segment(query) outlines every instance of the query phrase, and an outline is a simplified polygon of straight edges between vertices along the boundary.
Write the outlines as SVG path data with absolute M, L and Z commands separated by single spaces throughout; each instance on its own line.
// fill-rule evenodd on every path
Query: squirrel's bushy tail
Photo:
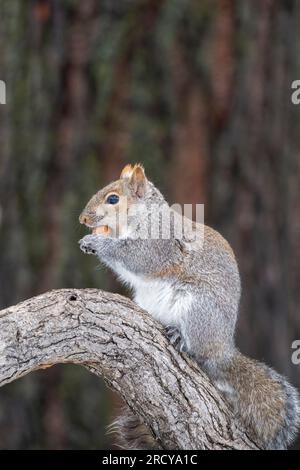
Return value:
M 151 450 L 158 449 L 159 447 L 155 440 L 140 418 L 136 415 L 127 407 L 125 407 L 119 417 L 115 419 L 113 423 L 108 428 L 108 434 L 112 433 L 116 434 L 116 445 L 121 448 L 129 450 Z
M 264 364 L 246 357 L 237 351 L 230 361 L 209 361 L 209 364 L 202 365 L 212 381 L 231 405 L 236 416 L 250 437 L 262 449 L 286 449 L 296 436 L 300 425 L 300 406 L 299 393 L 285 378 L 269 367 Z M 124 408 L 121 415 L 115 420 L 109 428 L 109 432 L 116 433 L 118 446 L 126 449 L 143 450 L 158 449 L 159 446 L 140 418 L 133 413 L 129 408 Z
M 230 361 L 216 365 L 211 378 L 217 387 L 229 401 L 243 426 L 262 449 L 286 449 L 296 436 L 300 423 L 300 404 L 298 391 L 282 376 L 266 365 L 242 355 L 238 350 Z

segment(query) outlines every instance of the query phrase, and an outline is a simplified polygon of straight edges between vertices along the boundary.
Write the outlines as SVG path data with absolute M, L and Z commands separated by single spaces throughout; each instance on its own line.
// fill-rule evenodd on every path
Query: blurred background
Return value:
M 237 341 L 242 351 L 271 365 L 300 387 L 300 367 L 291 363 L 291 341 L 300 338 L 300 249 L 300 107 L 291 103 L 291 82 L 300 78 L 300 2 L 295 0 L 84 0 L 0 0 L 0 79 L 7 83 L 7 104 L 0 107 L 0 308 L 5 307 L 50 289 L 64 287 L 97 287 L 115 291 L 121 291 L 112 274 L 99 267 L 96 259 L 81 254 L 77 242 L 86 233 L 78 224 L 78 215 L 91 195 L 103 185 L 118 177 L 123 166 L 129 162 L 142 162 L 148 174 L 172 203 L 205 203 L 205 222 L 219 230 L 231 243 L 237 255 L 242 277 L 243 291 Z M 0 390 L 0 448 L 92 448 L 104 449 L 112 446 L 104 429 L 118 410 L 119 400 L 100 380 L 78 366 L 58 366 L 30 375 Z

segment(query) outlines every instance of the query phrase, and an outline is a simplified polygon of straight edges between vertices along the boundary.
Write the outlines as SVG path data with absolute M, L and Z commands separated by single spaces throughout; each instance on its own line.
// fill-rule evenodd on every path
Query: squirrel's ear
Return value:
M 135 194 L 135 195 L 139 197 L 143 197 L 144 196 L 146 192 L 146 188 L 147 180 L 145 174 L 144 168 L 140 165 L 135 165 L 132 169 L 132 171 L 129 182 L 131 188 Z
M 134 167 L 133 169 L 132 165 L 129 164 L 125 166 L 121 173 L 120 179 L 123 179 L 130 178 L 134 170 Z

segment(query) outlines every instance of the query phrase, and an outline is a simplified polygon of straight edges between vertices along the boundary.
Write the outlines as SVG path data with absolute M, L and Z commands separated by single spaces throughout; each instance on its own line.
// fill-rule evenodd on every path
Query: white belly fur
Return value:
M 180 292 L 176 291 L 169 281 L 155 280 L 139 277 L 124 268 L 118 263 L 114 268 L 121 280 L 132 287 L 135 293 L 134 298 L 135 302 L 143 309 L 150 313 L 153 317 L 159 321 L 164 325 L 171 325 L 179 327 L 181 326 L 181 321 L 190 308 L 193 300 L 192 294 Z

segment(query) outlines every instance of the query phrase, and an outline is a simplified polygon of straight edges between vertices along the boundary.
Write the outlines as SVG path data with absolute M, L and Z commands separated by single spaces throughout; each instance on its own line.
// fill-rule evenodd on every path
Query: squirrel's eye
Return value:
M 108 204 L 114 205 L 118 203 L 120 198 L 119 197 L 117 194 L 112 194 L 107 197 L 106 202 Z

